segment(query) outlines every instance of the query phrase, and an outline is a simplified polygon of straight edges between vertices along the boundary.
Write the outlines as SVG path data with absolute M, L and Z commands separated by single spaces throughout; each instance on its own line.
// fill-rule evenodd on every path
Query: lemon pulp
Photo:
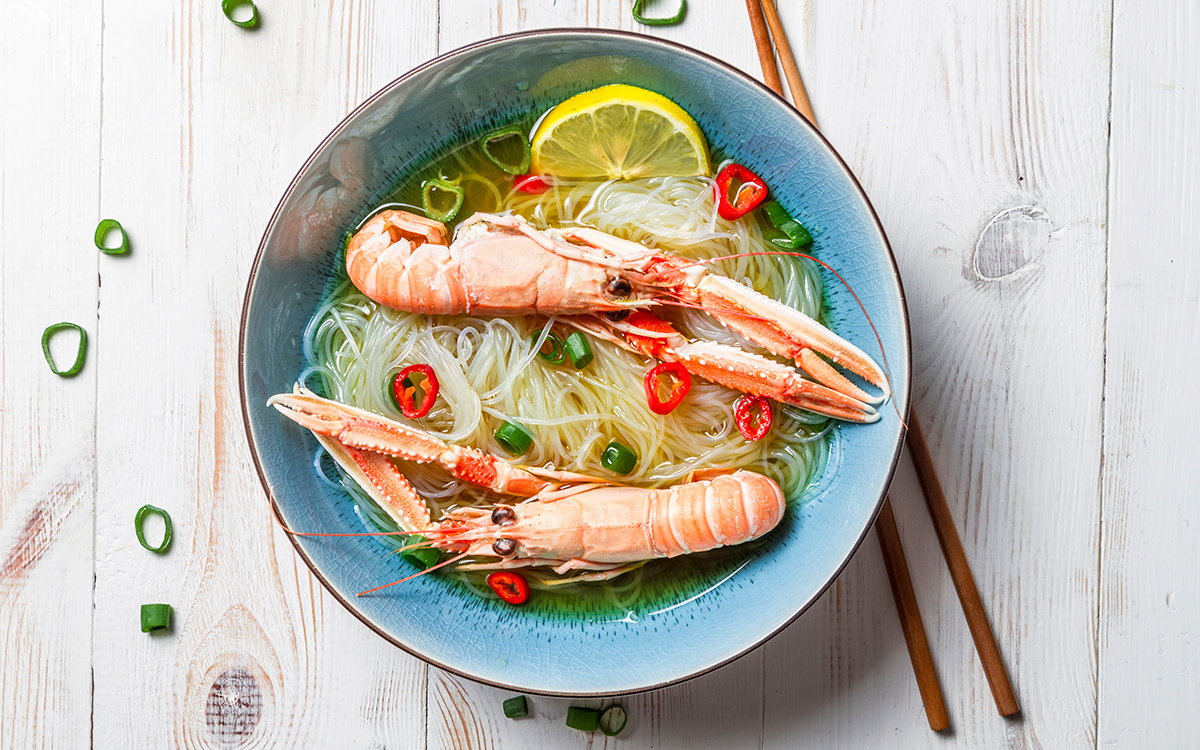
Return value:
M 623 84 L 614 84 L 587 91 L 563 101 L 548 112 L 535 131 L 531 144 L 533 173 L 547 173 L 567 179 L 631 179 L 651 177 L 708 175 L 710 170 L 705 138 L 696 121 L 674 102 L 655 92 Z

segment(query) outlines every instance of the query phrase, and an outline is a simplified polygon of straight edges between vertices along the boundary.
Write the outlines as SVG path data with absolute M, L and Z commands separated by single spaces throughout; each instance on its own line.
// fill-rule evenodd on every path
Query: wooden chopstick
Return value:
M 890 503 L 890 498 L 886 498 L 875 525 L 900 620 L 929 724 L 934 731 L 942 731 L 950 726 L 943 695 L 938 682 L 927 638 Z M 774 49 L 762 16 L 762 8 L 757 0 L 747 0 L 752 29 L 764 73 L 764 82 L 778 94 L 783 95 L 782 84 L 775 69 Z M 798 107 L 801 100 L 807 103 L 808 99 L 797 71 L 793 74 L 788 73 L 792 96 Z M 781 25 L 776 33 L 777 40 L 784 36 Z M 795 63 L 789 51 L 787 58 L 794 69 Z M 816 127 L 815 115 L 808 119 Z
M 935 731 L 948 729 L 950 724 L 943 696 L 934 667 L 932 657 L 900 539 L 889 497 L 884 503 L 875 525 L 893 595 L 930 728 Z
M 906 441 L 933 524 L 993 696 L 1000 715 L 1008 716 L 1018 713 L 1020 709 L 979 593 L 951 512 L 939 479 L 915 409 L 910 407 L 908 430 Z
M 782 84 L 776 64 L 775 56 L 759 0 L 746 0 L 747 8 L 765 84 L 778 94 L 783 95 Z
M 788 41 L 780 20 L 774 0 L 760 0 L 774 42 L 795 106 L 806 119 L 816 127 L 817 123 L 810 101 L 802 81 Z
M 1003 716 L 1010 716 L 1020 711 L 1013 689 L 974 579 L 915 410 L 911 405 L 906 440 L 935 530 L 999 713 Z M 761 0 L 797 109 L 816 127 L 815 117 L 773 0 Z M 876 526 L 885 555 L 893 590 L 903 623 L 905 611 L 893 572 L 897 560 L 888 558 L 884 536 L 895 529 L 889 498 L 885 502 Z M 909 647 L 931 727 L 934 726 L 933 711 L 920 675 L 925 665 L 919 664 L 910 639 Z M 751 10 L 751 21 L 761 60 L 764 48 L 771 52 L 771 41 L 759 32 L 754 20 L 755 12 Z M 908 573 L 897 536 L 895 552 Z M 773 72 L 775 57 L 771 54 L 771 67 Z M 928 668 L 933 669 L 930 656 Z M 924 640 L 923 625 L 920 636 Z M 906 625 L 906 641 L 909 635 Z

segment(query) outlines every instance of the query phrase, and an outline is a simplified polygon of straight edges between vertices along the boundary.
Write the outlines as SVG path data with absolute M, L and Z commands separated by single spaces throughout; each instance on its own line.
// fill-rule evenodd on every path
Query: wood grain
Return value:
M 1096 672 L 1092 622 L 1097 600 L 1097 532 L 1103 328 L 1107 5 L 1099 2 L 994 5 L 937 3 L 914 6 L 861 2 L 814 5 L 809 32 L 800 6 L 778 6 L 790 39 L 812 41 L 796 51 L 823 132 L 846 158 L 875 204 L 898 257 L 912 321 L 915 405 L 925 418 L 927 438 L 984 601 L 988 602 L 1016 684 L 1022 686 L 1023 721 L 1011 723 L 997 716 L 916 489 L 903 463 L 892 492 L 893 504 L 954 725 L 954 745 L 987 746 L 1001 736 L 1012 746 L 1072 747 L 1095 744 Z M 768 661 L 768 715 L 806 704 L 814 715 L 802 725 L 823 746 L 863 747 L 884 736 L 898 747 L 929 747 L 945 741 L 907 730 L 920 720 L 920 703 L 882 679 L 888 656 L 869 644 L 879 636 L 877 601 L 887 602 L 886 583 L 856 562 L 839 578 L 841 608 L 835 598 L 821 602 L 826 627 L 807 630 L 808 639 L 783 639 Z M 983 280 L 972 271 L 979 238 L 993 217 L 1014 206 L 1038 206 L 1054 221 L 1039 253 L 1023 246 L 1039 237 L 1010 231 L 1006 252 L 1024 261 L 999 280 Z M 795 722 L 768 734 L 767 747 L 786 747 L 796 731 Z M 1070 373 L 1067 389 L 1049 385 L 1062 372 Z M 816 642 L 828 662 L 802 653 Z M 868 667 L 847 670 L 848 651 Z M 831 684 L 854 689 L 829 700 Z
M 94 733 L 107 747 L 422 747 L 425 666 L 363 628 L 315 582 L 275 524 L 248 457 L 237 390 L 237 330 L 245 281 L 264 225 L 294 172 L 316 144 L 351 107 L 403 71 L 432 55 L 436 11 L 422 3 L 337 3 L 279 10 L 262 3 L 263 26 L 249 34 L 227 22 L 213 3 L 147 6 L 126 0 L 106 1 L 102 196 L 105 207 L 137 232 L 138 249 L 120 269 L 103 273 L 98 367 L 98 475 L 101 506 L 96 523 L 96 621 Z M 132 539 L 132 514 L 144 501 L 163 506 L 175 519 L 176 539 L 171 554 L 161 557 L 142 551 Z M 135 628 L 139 604 L 162 600 L 176 607 L 174 631 L 147 637 Z
M 1114 6 L 1112 132 L 1110 180 L 1107 366 L 1104 407 L 1105 427 L 1099 640 L 1100 668 L 1099 745 L 1116 748 L 1188 747 L 1200 732 L 1200 656 L 1196 641 L 1200 623 L 1200 547 L 1195 529 L 1200 525 L 1200 463 L 1196 462 L 1199 430 L 1192 404 L 1177 408 L 1173 401 L 1194 389 L 1200 362 L 1200 264 L 1195 241 L 1200 232 L 1200 103 L 1196 90 L 1197 51 L 1200 47 L 1200 13 L 1194 4 L 1158 2 L 1132 4 L 1121 0 Z
M 5 5 L 0 33 L 0 321 L 0 746 L 18 748 L 85 748 L 90 744 L 91 658 L 92 516 L 95 498 L 94 394 L 97 380 L 96 360 L 97 270 L 102 260 L 91 239 L 98 220 L 100 37 L 100 8 L 54 1 Z M 44 328 L 60 321 L 77 322 L 92 336 L 91 353 L 81 373 L 70 380 L 53 375 L 43 359 L 40 340 Z M 73 333 L 54 340 L 57 361 L 69 363 L 75 352 Z

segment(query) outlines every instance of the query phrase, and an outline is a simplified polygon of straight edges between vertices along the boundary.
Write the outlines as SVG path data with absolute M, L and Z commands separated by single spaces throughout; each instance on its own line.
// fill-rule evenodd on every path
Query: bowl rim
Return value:
M 906 296 L 893 249 L 876 210 L 859 181 L 840 154 L 815 126 L 781 95 L 744 71 L 708 53 L 674 41 L 623 30 L 557 27 L 516 32 L 487 38 L 450 50 L 414 67 L 380 88 L 341 119 L 319 143 L 300 167 L 282 195 L 264 230 L 250 270 L 243 301 L 238 342 L 238 380 L 243 424 L 253 463 L 276 518 L 280 518 L 280 507 L 264 472 L 252 433 L 245 377 L 245 351 L 251 295 L 271 233 L 287 201 L 308 169 L 345 124 L 377 100 L 416 75 L 455 56 L 498 43 L 541 36 L 614 37 L 662 46 L 678 52 L 703 58 L 777 100 L 787 112 L 823 144 L 863 199 L 886 250 L 899 297 L 907 373 L 904 396 L 904 410 L 885 484 L 866 523 L 844 558 L 832 573 L 797 611 L 773 631 L 730 656 L 694 673 L 630 690 L 577 692 L 544 691 L 523 687 L 522 692 L 543 696 L 601 698 L 638 694 L 683 683 L 710 673 L 737 660 L 767 643 L 793 623 L 824 594 L 856 554 L 876 520 L 889 491 L 902 450 L 911 403 L 912 377 L 912 342 Z M 377 635 L 427 664 L 473 682 L 503 689 L 513 689 L 509 685 L 469 674 L 415 651 L 389 634 L 355 607 L 334 588 L 291 534 L 286 536 L 308 569 L 335 600 Z M 902 394 L 892 392 L 892 404 Z

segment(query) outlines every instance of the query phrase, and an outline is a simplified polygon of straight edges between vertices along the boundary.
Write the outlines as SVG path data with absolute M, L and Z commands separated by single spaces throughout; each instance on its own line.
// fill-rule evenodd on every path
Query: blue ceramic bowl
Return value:
M 240 341 L 242 406 L 252 453 L 268 497 L 290 529 L 350 533 L 365 530 L 349 497 L 320 482 L 313 470 L 315 439 L 265 405 L 269 395 L 290 390 L 303 366 L 300 337 L 329 280 L 339 239 L 404 175 L 471 132 L 540 112 L 573 94 L 605 84 L 626 83 L 657 91 L 681 105 L 698 121 L 715 153 L 732 156 L 765 179 L 784 206 L 814 233 L 816 253 L 850 283 L 872 316 L 885 353 L 895 396 L 875 425 L 838 427 L 828 468 L 815 491 L 791 505 L 787 519 L 763 543 L 708 577 L 693 576 L 672 601 L 652 602 L 624 617 L 611 617 L 599 609 L 516 608 L 478 598 L 444 576 L 430 575 L 370 597 L 355 594 L 414 571 L 373 538 L 292 537 L 297 551 L 335 598 L 380 635 L 429 663 L 471 679 L 530 693 L 595 696 L 630 693 L 665 686 L 702 674 L 743 655 L 783 629 L 826 589 L 859 545 L 879 509 L 899 454 L 910 391 L 910 346 L 906 310 L 895 263 L 879 221 L 859 185 L 833 149 L 791 106 L 750 77 L 706 55 L 662 40 L 619 32 L 559 30 L 505 36 L 453 51 L 404 75 L 354 111 L 319 145 L 285 193 L 266 230 L 248 283 Z M 835 278 L 826 275 L 832 327 L 876 356 L 875 336 L 853 298 Z

